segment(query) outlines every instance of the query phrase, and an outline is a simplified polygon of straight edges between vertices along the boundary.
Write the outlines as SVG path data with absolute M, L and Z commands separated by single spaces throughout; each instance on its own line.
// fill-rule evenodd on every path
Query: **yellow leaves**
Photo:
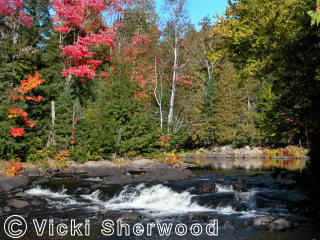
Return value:
M 165 158 L 165 162 L 169 165 L 173 165 L 177 163 L 181 164 L 182 161 L 181 160 L 179 155 L 174 153 L 174 152 L 170 153 L 167 153 Z
M 228 49 L 228 53 L 234 51 L 238 54 L 249 51 L 257 52 L 258 54 L 252 54 L 248 58 L 253 58 L 263 52 L 276 52 L 283 42 L 284 43 L 296 39 L 298 35 L 298 33 L 303 27 L 300 21 L 298 21 L 297 16 L 302 12 L 305 5 L 304 1 L 300 0 L 273 0 L 269 1 L 259 0 L 251 0 L 249 1 L 237 0 L 227 9 L 224 16 L 216 16 L 217 21 L 212 30 L 212 37 L 218 38 L 217 44 L 212 52 L 212 62 L 217 58 L 217 51 L 220 52 L 224 49 Z M 253 64 L 247 72 L 251 74 L 253 73 L 252 69 L 254 66 Z M 245 59 L 249 56 L 243 56 Z

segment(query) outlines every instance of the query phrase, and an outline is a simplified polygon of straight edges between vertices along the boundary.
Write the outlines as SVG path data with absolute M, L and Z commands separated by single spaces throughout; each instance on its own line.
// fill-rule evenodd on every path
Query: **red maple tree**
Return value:
M 3 15 L 9 17 L 7 18 L 12 18 L 19 21 L 20 24 L 28 26 L 32 24 L 32 20 L 31 22 L 32 17 L 27 15 L 27 14 L 23 9 L 24 5 L 24 1 L 22 0 L 0 0 L 0 15 Z
M 95 52 L 88 49 L 106 45 L 110 46 L 115 45 L 114 39 L 116 34 L 115 30 L 107 27 L 102 22 L 102 15 L 109 17 L 114 13 L 123 11 L 123 6 L 127 4 L 131 4 L 131 0 L 53 0 L 52 3 L 55 13 L 54 18 L 55 24 L 55 29 L 61 34 L 65 34 L 72 32 L 77 36 L 72 44 L 60 47 L 66 59 L 66 67 L 61 74 L 69 79 L 73 76 L 78 77 L 81 81 L 85 81 L 87 79 L 92 79 L 97 75 L 96 73 L 97 69 L 102 62 L 102 60 L 92 58 Z

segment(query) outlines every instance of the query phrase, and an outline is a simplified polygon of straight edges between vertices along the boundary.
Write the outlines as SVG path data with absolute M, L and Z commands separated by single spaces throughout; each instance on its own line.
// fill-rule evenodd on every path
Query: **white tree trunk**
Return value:
M 47 143 L 47 147 L 49 147 L 53 144 L 55 140 L 54 139 L 54 131 L 53 131 L 55 123 L 55 104 L 54 100 L 52 100 L 51 105 L 51 131 L 49 135 Z
M 177 17 L 178 19 L 177 13 L 178 3 L 175 3 L 174 10 L 174 55 L 173 70 L 172 81 L 171 92 L 170 103 L 168 119 L 168 132 L 169 134 L 173 125 L 173 121 L 174 107 L 176 91 L 176 82 L 178 63 L 178 25 L 179 23 Z
M 162 102 L 163 90 L 162 86 L 162 82 L 160 80 L 160 91 L 159 95 L 157 94 L 158 82 L 157 64 L 156 58 L 155 56 L 155 82 L 154 95 L 157 103 L 159 107 L 160 121 L 160 128 L 162 131 L 163 125 L 163 117 Z

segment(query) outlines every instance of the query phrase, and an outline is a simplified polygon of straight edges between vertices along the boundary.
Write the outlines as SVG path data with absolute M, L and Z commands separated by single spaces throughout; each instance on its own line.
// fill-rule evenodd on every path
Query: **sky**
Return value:
M 226 8 L 227 6 L 227 0 L 187 0 L 186 8 L 188 9 L 190 15 L 191 21 L 196 27 L 198 27 L 198 23 L 202 20 L 201 19 L 208 15 L 211 17 L 215 15 L 218 13 L 222 14 Z M 161 14 L 161 7 L 163 4 L 163 0 L 156 0 L 157 10 L 158 13 Z

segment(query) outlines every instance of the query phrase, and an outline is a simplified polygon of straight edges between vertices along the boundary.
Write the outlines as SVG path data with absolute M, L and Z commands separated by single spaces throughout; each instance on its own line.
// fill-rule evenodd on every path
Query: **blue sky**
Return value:
M 214 14 L 215 16 L 217 12 L 218 13 L 222 14 L 226 8 L 227 4 L 227 0 L 187 0 L 187 4 L 186 7 L 189 11 L 191 21 L 196 27 L 202 18 L 208 15 L 212 17 Z M 158 13 L 161 14 L 161 7 L 163 3 L 163 0 L 156 0 L 157 8 Z

